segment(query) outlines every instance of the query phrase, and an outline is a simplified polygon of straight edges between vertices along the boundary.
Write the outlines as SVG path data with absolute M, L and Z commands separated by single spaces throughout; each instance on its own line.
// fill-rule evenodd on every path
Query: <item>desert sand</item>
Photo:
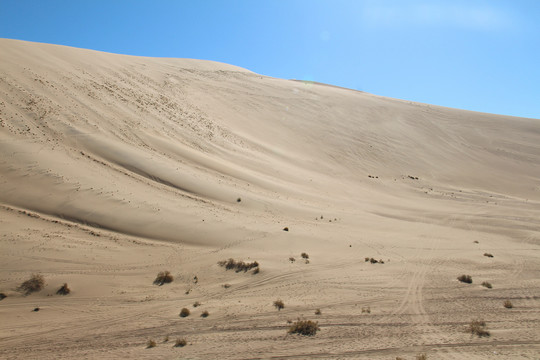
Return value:
M 233 66 L 209 61 L 127 56 L 46 44 L 0 39 L 0 291 L 8 297 L 0 301 L 0 359 L 396 359 L 413 359 L 424 353 L 428 359 L 539 359 L 540 349 L 540 120 L 472 112 L 394 99 L 322 84 L 273 78 Z M 286 333 L 296 319 L 317 320 L 320 330 L 313 337 Z M 259 263 L 258 272 L 226 270 L 217 263 L 230 258 Z M 41 274 L 46 281 L 43 290 L 26 295 L 17 288 L 33 274 Z M 472 319 L 484 320 L 491 336 L 477 336 L 466 331 Z M 170 271 L 175 281 L 160 286 L 152 284 L 159 271 Z M 66 282 L 72 292 L 57 296 L 57 289 Z M 462 273 L 473 277 L 471 285 L 456 280 Z M 272 303 L 280 298 L 286 306 L 279 311 Z M 187 340 L 185 347 L 173 347 L 178 338 Z M 191 316 L 179 317 L 181 308 L 189 308 Z M 502 305 L 507 299 L 514 305 L 510 310 Z

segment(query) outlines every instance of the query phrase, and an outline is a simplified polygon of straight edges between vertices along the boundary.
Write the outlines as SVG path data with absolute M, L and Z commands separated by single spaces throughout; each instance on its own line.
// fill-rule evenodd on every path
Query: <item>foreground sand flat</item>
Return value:
M 0 301 L 0 358 L 72 359 L 77 358 L 304 359 L 317 358 L 414 359 L 422 353 L 430 359 L 537 359 L 540 352 L 540 120 L 477 113 L 405 101 L 320 84 L 270 78 L 230 65 L 198 60 L 132 57 L 52 45 L 0 39 L 0 291 L 8 296 Z M 300 318 L 319 321 L 320 331 L 313 337 L 286 334 L 291 322 Z M 226 271 L 217 262 L 231 258 L 260 264 L 259 273 Z M 34 273 L 42 273 L 46 282 L 44 290 L 25 296 L 16 288 Z M 484 319 L 492 336 L 479 338 L 465 331 L 473 319 Z M 174 276 L 174 282 L 160 286 L 152 284 L 158 272 L 167 270 Z M 73 292 L 63 297 L 55 292 L 65 282 Z M 473 284 L 458 282 L 458 275 L 472 275 Z M 272 302 L 281 298 L 286 306 L 278 312 Z M 172 347 L 177 338 L 186 338 L 186 347 Z M 192 312 L 187 318 L 178 316 L 184 306 Z M 502 305 L 507 299 L 515 306 L 510 310 Z M 155 340 L 156 347 L 146 348 L 149 339 Z M 303 252 L 309 253 L 309 264 L 300 256 Z M 364 258 L 385 261 L 373 264 Z M 480 283 L 491 282 L 491 290 Z

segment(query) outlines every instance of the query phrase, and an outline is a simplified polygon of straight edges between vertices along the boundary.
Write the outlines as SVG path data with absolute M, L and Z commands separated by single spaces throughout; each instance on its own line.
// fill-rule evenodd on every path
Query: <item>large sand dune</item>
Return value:
M 0 302 L 0 358 L 197 358 L 201 359 L 318 358 L 414 359 L 421 352 L 434 359 L 517 358 L 537 359 L 540 351 L 540 120 L 477 113 L 387 98 L 322 84 L 270 78 L 231 65 L 197 60 L 135 57 L 0 38 L 0 291 L 8 296 Z M 313 338 L 287 334 L 288 322 L 299 317 L 318 321 L 321 329 Z M 227 271 L 216 262 L 230 258 L 260 262 L 260 273 Z M 33 273 L 41 273 L 47 282 L 44 290 L 25 296 L 16 288 Z M 472 319 L 485 319 L 492 336 L 479 338 L 465 331 Z M 157 272 L 169 269 L 176 279 L 169 285 L 152 285 Z M 54 294 L 65 281 L 73 291 L 67 297 Z M 464 273 L 472 276 L 473 284 L 461 283 L 455 278 Z M 186 338 L 188 346 L 173 348 L 175 338 Z M 286 306 L 279 312 L 271 304 L 280 297 Z M 190 308 L 192 316 L 179 318 L 182 307 Z M 364 262 L 366 256 L 384 260 L 384 264 Z M 156 339 L 157 347 L 146 349 L 148 339 Z M 303 251 L 311 256 L 307 265 L 300 256 Z M 510 300 L 515 308 L 504 309 L 503 301 Z M 492 290 L 481 286 L 483 280 L 492 283 Z

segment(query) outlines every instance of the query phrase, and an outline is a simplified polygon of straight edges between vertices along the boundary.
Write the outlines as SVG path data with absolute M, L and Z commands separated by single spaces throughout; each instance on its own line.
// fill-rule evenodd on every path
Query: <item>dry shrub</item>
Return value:
M 193 305 L 193 307 L 197 307 L 201 305 L 202 304 L 198 301 L 196 301 Z
M 182 338 L 177 338 L 179 339 L 176 339 L 174 347 L 183 347 L 187 345 L 187 341 L 186 340 Z
M 365 306 L 367 307 L 362 307 L 362 313 L 365 313 L 370 314 L 371 312 L 371 310 L 369 306 Z
M 186 317 L 190 315 L 190 310 L 186 308 L 182 308 L 180 313 L 179 316 L 182 317 Z
M 318 330 L 320 330 L 319 325 L 318 327 L 318 322 L 314 322 L 310 320 L 298 320 L 291 325 L 288 331 L 288 333 L 295 334 L 299 334 L 307 336 L 311 336 L 315 335 Z
M 303 252 L 301 255 L 302 258 L 305 259 L 309 259 L 309 255 L 307 253 Z
M 33 274 L 30 279 L 27 280 L 22 283 L 18 288 L 18 290 L 24 292 L 25 295 L 28 295 L 34 292 L 37 292 L 43 289 L 45 282 L 44 277 L 40 274 Z
M 369 259 L 369 260 L 371 264 L 379 263 L 378 262 L 376 259 L 372 258 Z
M 493 258 L 494 256 L 490 253 L 484 253 L 483 255 L 487 257 Z
M 297 260 L 293 257 L 289 257 L 289 261 L 292 263 L 293 263 Z
M 470 284 L 472 283 L 472 277 L 469 275 L 460 275 L 457 279 L 461 282 L 467 283 Z
M 169 336 L 168 335 L 166 336 L 165 337 L 163 341 L 165 343 L 169 341 Z
M 227 283 L 222 285 L 225 289 L 231 288 L 230 287 L 233 285 Z
M 369 262 L 370 260 L 370 258 L 369 257 L 365 257 L 365 262 Z
M 503 304 L 504 307 L 508 309 L 514 308 L 513 307 L 513 305 L 511 301 L 509 300 L 505 300 Z
M 279 300 L 274 301 L 273 305 L 278 309 L 278 311 L 284 308 L 285 306 L 284 307 L 284 302 L 282 300 L 278 299 Z
M 485 287 L 490 289 L 492 288 L 492 284 L 486 281 L 483 281 L 481 285 Z
M 259 273 L 260 271 L 260 267 L 256 267 L 253 271 L 252 274 L 254 274 L 254 275 Z
M 70 292 L 71 291 L 68 286 L 67 283 L 65 283 L 57 290 L 56 294 L 59 295 L 68 295 Z
M 427 355 L 423 353 L 422 354 L 418 354 L 416 357 L 416 360 L 427 360 Z
M 171 283 L 173 280 L 174 279 L 172 275 L 169 271 L 161 271 L 163 272 L 159 272 L 156 278 L 153 283 L 153 284 L 161 286 L 162 285 L 166 283 Z
M 251 269 L 259 267 L 259 263 L 256 261 L 250 263 L 246 263 L 242 261 L 237 261 L 231 258 L 229 259 L 218 262 L 218 266 L 225 267 L 227 271 L 228 270 L 234 269 L 236 273 L 242 271 L 246 272 Z
M 205 318 L 209 316 L 209 312 L 206 310 L 202 312 L 201 317 Z
M 320 309 L 316 309 L 315 311 L 315 315 L 321 315 L 321 310 Z
M 3 293 L 0 293 L 0 300 L 2 300 L 7 297 L 7 295 Z
M 490 336 L 490 332 L 487 330 L 486 323 L 482 320 L 473 320 L 469 325 L 468 331 L 472 334 L 481 337 L 486 337 Z
M 151 339 L 149 339 L 146 344 L 147 346 L 147 348 L 152 348 L 157 346 L 157 344 L 155 340 Z

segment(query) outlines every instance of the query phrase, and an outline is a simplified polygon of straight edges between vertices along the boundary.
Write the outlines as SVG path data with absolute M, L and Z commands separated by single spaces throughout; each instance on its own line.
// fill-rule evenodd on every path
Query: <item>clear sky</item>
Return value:
M 379 0 L 375 1 L 351 0 L 183 0 L 0 0 L 0 37 L 58 44 L 132 55 L 205 59 L 233 64 L 267 76 L 318 81 L 390 97 L 478 111 L 527 117 L 540 118 L 540 0 Z

